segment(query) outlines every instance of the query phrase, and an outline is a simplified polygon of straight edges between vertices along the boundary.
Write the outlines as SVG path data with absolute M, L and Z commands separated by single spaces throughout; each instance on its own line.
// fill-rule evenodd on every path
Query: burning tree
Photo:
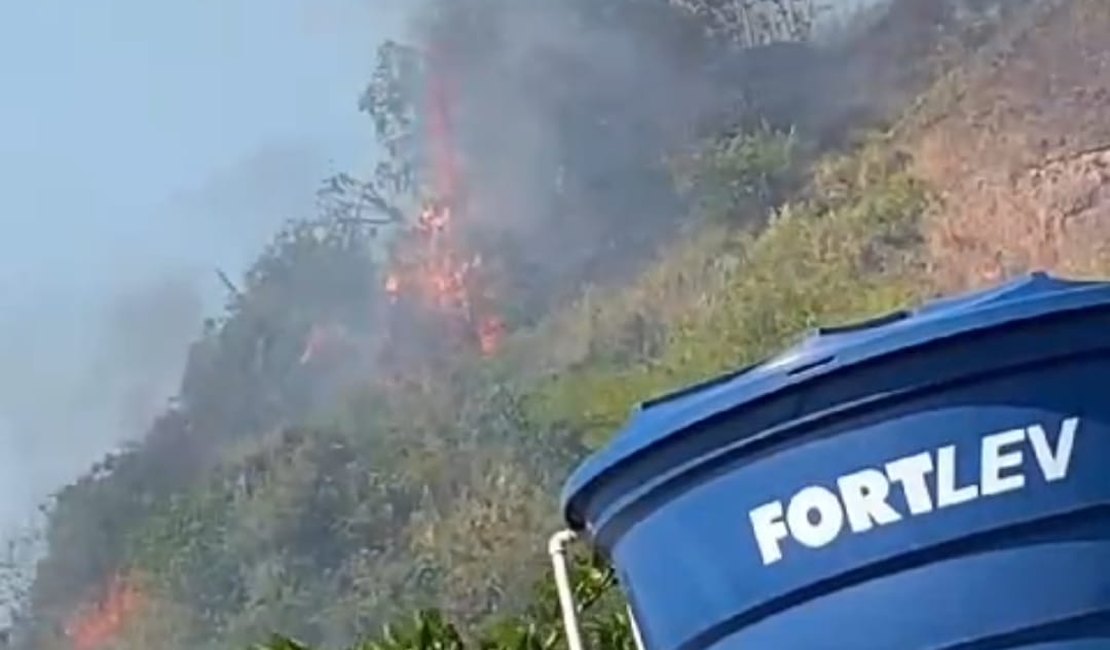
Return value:
M 506 328 L 496 308 L 483 258 L 468 246 L 461 228 L 468 209 L 452 120 L 454 93 L 437 49 L 426 51 L 389 41 L 379 48 L 377 66 L 359 107 L 371 117 L 376 137 L 387 154 L 367 181 L 343 174 L 327 180 L 320 193 L 325 229 L 368 228 L 371 234 L 386 233 L 385 261 L 379 288 L 383 296 L 379 317 L 382 327 L 369 355 L 389 375 L 413 375 L 463 350 L 476 350 L 487 355 L 496 351 Z M 308 332 L 299 361 L 301 365 L 326 363 L 365 343 L 333 319 L 316 323 Z
M 459 244 L 453 227 L 454 215 L 450 204 L 429 201 L 418 218 L 415 226 L 400 238 L 395 249 L 390 273 L 386 279 L 385 289 L 395 310 L 410 319 L 422 311 L 439 322 L 447 340 L 453 345 L 477 345 L 481 352 L 488 355 L 496 351 L 504 331 L 504 325 L 493 307 L 493 299 L 484 289 L 482 259 L 480 255 L 470 254 Z
M 137 614 L 143 604 L 143 597 L 133 579 L 126 576 L 118 575 L 113 577 L 99 597 L 79 608 L 65 625 L 65 633 L 72 643 L 72 650 L 100 650 L 116 639 Z
M 390 43 L 381 51 L 379 72 L 363 100 L 363 107 L 374 116 L 376 128 L 392 159 L 405 162 L 379 168 L 379 181 L 403 179 L 404 187 L 416 204 L 408 209 L 416 214 L 409 226 L 397 233 L 392 240 L 384 289 L 389 301 L 388 343 L 386 347 L 398 362 L 404 364 L 475 346 L 483 355 L 495 352 L 506 329 L 488 289 L 481 256 L 468 249 L 459 229 L 468 209 L 458 153 L 455 146 L 452 108 L 454 96 L 440 51 L 434 47 L 416 61 L 416 51 Z M 408 76 L 418 76 L 424 81 L 419 93 Z M 406 90 L 411 101 L 403 102 Z

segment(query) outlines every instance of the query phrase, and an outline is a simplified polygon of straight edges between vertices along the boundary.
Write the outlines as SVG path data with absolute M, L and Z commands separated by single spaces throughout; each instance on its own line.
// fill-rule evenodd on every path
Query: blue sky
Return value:
M 3 205 L 5 267 L 14 263 L 16 271 L 40 270 L 56 245 L 60 225 L 74 235 L 64 251 L 86 261 L 99 261 L 100 251 L 89 244 L 139 233 L 152 212 L 175 193 L 191 190 L 262 150 L 276 146 L 308 147 L 346 166 L 355 164 L 368 146 L 366 123 L 354 110 L 359 88 L 368 75 L 372 49 L 383 27 L 370 0 L 193 0 L 175 3 L 144 0 L 27 0 L 6 2 L 0 8 L 0 78 L 5 86 L 0 101 L 0 195 Z
M 72 478 L 93 459 L 141 429 L 141 421 L 175 384 L 186 345 L 218 291 L 214 268 L 240 273 L 282 221 L 310 210 L 314 184 L 330 172 L 364 170 L 374 153 L 367 120 L 356 112 L 357 98 L 370 72 L 374 48 L 382 38 L 399 33 L 401 0 L 6 0 L 0 3 L 0 529 L 8 526 L 33 503 Z M 119 314 L 130 314 L 120 335 Z

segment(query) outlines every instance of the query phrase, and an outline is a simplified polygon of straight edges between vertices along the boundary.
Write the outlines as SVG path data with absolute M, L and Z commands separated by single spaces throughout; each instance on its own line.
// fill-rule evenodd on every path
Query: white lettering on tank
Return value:
M 1014 473 L 1007 476 L 1001 475 L 1005 469 L 1020 469 L 1023 461 L 1022 451 L 1017 449 L 1007 452 L 1003 448 L 1024 442 L 1026 435 L 1026 429 L 1015 429 L 984 437 L 981 446 L 981 484 L 980 491 L 983 496 L 991 496 L 1022 488 L 1025 484 L 1024 474 Z
M 1035 456 L 1046 482 L 1054 482 L 1066 477 L 1069 466 L 1079 421 L 1076 416 L 1063 420 L 1055 451 L 1050 448 L 1044 428 L 1038 423 L 1027 428 L 1028 434 Z
M 963 504 L 978 497 L 978 485 L 972 484 L 957 488 L 956 465 L 956 448 L 953 444 L 942 448 L 937 451 L 937 508 L 943 508 Z
M 869 468 L 840 478 L 837 482 L 850 528 L 857 533 L 871 529 L 873 525 L 883 525 L 899 521 L 901 516 L 887 501 L 890 491 L 890 483 L 886 474 L 876 469 Z
M 789 536 L 789 532 L 782 520 L 784 511 L 781 501 L 773 501 L 751 510 L 749 516 L 764 566 L 782 560 L 782 553 L 779 542 Z
M 1023 489 L 1029 485 L 1023 469 L 1029 456 L 1025 452 L 1027 443 L 1046 484 L 1068 477 L 1080 420 L 1077 416 L 1064 419 L 1053 445 L 1042 423 L 1009 429 L 983 436 L 979 441 L 979 481 L 961 484 L 958 476 L 957 445 L 950 445 L 891 460 L 879 467 L 866 467 L 841 476 L 834 481 L 835 489 L 819 485 L 804 486 L 785 502 L 777 500 L 762 504 L 749 512 L 749 518 L 763 566 L 783 561 L 785 544 L 791 540 L 812 550 L 831 545 L 844 533 L 855 535 L 931 512 Z M 897 508 L 904 503 L 905 513 Z
M 933 510 L 933 503 L 926 480 L 926 476 L 934 471 L 934 466 L 931 454 L 927 451 L 918 454 L 891 461 L 886 464 L 885 469 L 892 483 L 900 483 L 910 515 L 918 515 L 927 513 Z
M 840 534 L 844 521 L 844 514 L 840 502 L 832 491 L 820 486 L 810 486 L 801 490 L 791 499 L 786 516 L 790 534 L 800 543 L 811 548 L 820 548 L 832 542 Z

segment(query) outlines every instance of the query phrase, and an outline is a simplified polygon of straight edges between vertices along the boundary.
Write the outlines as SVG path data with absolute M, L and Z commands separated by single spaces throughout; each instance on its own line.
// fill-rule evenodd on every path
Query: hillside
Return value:
M 208 323 L 192 350 L 179 395 L 139 444 L 109 458 L 55 498 L 44 540 L 47 549 L 21 602 L 10 645 L 37 650 L 244 648 L 279 633 L 335 649 L 367 637 L 372 648 L 555 648 L 562 642 L 542 549 L 559 522 L 554 503 L 561 479 L 579 458 L 608 439 L 637 401 L 760 359 L 816 324 L 844 322 L 1038 267 L 1070 274 L 1105 274 L 1110 132 L 1110 6 L 1100 0 L 991 3 L 899 0 L 844 19 L 831 38 L 816 38 L 810 2 L 767 1 L 759 15 L 723 12 L 721 3 L 570 0 L 533 4 L 494 0 L 428 1 L 414 38 L 430 48 L 387 43 L 361 104 L 389 154 L 370 178 L 338 177 L 325 184 L 320 215 L 290 225 L 229 292 L 226 313 Z M 620 601 L 603 561 L 582 557 L 579 590 L 588 602 L 591 647 L 630 647 Z M 272 650 L 301 647 L 276 638 Z
M 1105 272 L 1108 218 L 1107 168 L 1110 139 L 1110 55 L 1105 40 L 1110 28 L 1110 8 L 1098 2 L 1043 2 L 937 86 L 928 106 L 907 130 L 906 139 L 914 160 L 915 174 L 936 189 L 941 201 L 937 218 L 930 220 L 925 232 L 939 283 L 948 290 L 989 283 L 1029 268 L 1044 268 L 1077 275 Z

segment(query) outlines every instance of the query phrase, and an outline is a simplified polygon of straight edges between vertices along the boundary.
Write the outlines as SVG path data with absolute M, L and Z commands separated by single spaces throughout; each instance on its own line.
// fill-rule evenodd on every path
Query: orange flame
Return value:
M 484 319 L 479 328 L 479 339 L 481 351 L 486 355 L 491 355 L 499 349 L 503 338 L 506 332 L 505 323 L 499 318 L 494 316 Z
M 387 277 L 385 284 L 385 290 L 392 301 L 396 301 L 400 292 L 400 280 L 396 274 L 390 273 Z
M 299 360 L 300 365 L 306 365 L 322 358 L 326 364 L 328 358 L 334 359 L 340 354 L 350 341 L 349 333 L 342 324 L 335 322 L 321 322 L 313 325 L 309 331 L 302 354 Z
M 65 633 L 71 640 L 73 650 L 98 650 L 117 638 L 143 604 L 142 594 L 131 581 L 115 575 L 108 585 L 102 597 L 94 604 L 81 607 L 65 626 Z
M 455 217 L 465 207 L 461 195 L 460 172 L 453 149 L 450 88 L 439 66 L 445 59 L 434 49 L 428 54 L 429 72 L 427 94 L 427 138 L 431 163 L 432 196 L 422 207 L 412 228 L 402 238 L 383 288 L 393 304 L 399 304 L 402 294 L 425 308 L 439 312 L 439 317 L 467 330 L 465 336 L 476 343 L 483 354 L 492 354 L 498 348 L 505 328 L 499 317 L 486 314 L 486 305 L 476 300 L 482 281 L 476 272 L 481 265 L 480 257 L 467 255 L 453 234 Z

